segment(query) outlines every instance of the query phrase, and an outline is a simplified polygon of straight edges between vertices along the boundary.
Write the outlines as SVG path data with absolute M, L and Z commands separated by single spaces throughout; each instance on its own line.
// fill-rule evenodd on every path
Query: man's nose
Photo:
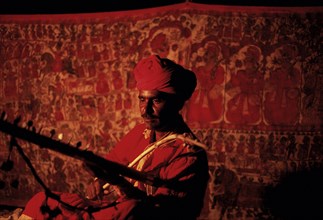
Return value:
M 142 109 L 142 114 L 149 114 L 153 113 L 152 103 L 151 101 L 147 101 L 143 104 Z

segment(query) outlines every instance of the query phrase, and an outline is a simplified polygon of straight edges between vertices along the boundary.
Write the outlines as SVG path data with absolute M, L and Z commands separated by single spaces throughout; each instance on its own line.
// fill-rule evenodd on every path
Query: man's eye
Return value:
M 153 98 L 153 103 L 156 103 L 157 104 L 162 102 L 162 100 L 158 98 L 154 99 Z

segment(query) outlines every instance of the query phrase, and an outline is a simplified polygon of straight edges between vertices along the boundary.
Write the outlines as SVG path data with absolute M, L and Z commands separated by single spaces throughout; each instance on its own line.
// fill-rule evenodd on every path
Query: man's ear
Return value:
M 181 110 L 183 107 L 185 103 L 185 100 L 179 96 L 177 95 L 171 94 L 167 94 L 167 96 L 166 96 L 169 103 L 172 109 L 177 112 L 181 111 Z
M 182 98 L 178 97 L 174 100 L 175 104 L 174 102 L 175 107 L 178 111 L 182 110 L 182 109 L 184 106 L 185 102 Z

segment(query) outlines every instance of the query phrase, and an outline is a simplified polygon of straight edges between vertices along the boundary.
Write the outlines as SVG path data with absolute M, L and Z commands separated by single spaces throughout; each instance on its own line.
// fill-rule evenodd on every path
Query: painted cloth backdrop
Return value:
M 231 7 L 185 3 L 171 6 L 142 10 L 119 12 L 83 14 L 47 15 L 0 15 L 0 110 L 7 113 L 8 121 L 12 121 L 20 114 L 22 123 L 32 120 L 37 131 L 42 127 L 42 134 L 49 136 L 52 129 L 56 130 L 56 138 L 75 144 L 81 140 L 82 147 L 102 155 L 110 150 L 118 140 L 140 120 L 137 102 L 137 95 L 132 70 L 138 60 L 153 53 L 172 59 L 195 72 L 198 79 L 198 85 L 192 97 L 183 110 L 184 117 L 201 141 L 209 146 L 210 181 L 202 217 L 208 219 L 226 218 L 231 219 L 264 217 L 268 215 L 263 204 L 263 193 L 268 186 L 275 185 L 286 172 L 321 166 L 323 157 L 322 138 L 323 99 L 322 50 L 322 8 L 289 8 Z M 75 192 L 83 194 L 90 177 L 83 168 L 80 161 L 36 146 L 26 142 L 20 143 L 40 176 L 51 190 Z M 23 206 L 29 197 L 42 189 L 22 159 L 14 149 L 9 157 L 14 161 L 14 168 L 10 172 L 0 171 L 0 204 Z M 6 161 L 9 153 L 8 136 L 0 132 L 0 163 Z

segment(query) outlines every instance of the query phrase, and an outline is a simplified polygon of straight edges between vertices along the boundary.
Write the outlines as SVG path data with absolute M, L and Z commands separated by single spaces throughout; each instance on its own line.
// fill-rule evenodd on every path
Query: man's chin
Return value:
M 155 130 L 155 126 L 154 126 L 150 124 L 145 123 L 147 129 L 151 130 Z
M 155 123 L 149 123 L 145 121 L 146 128 L 152 130 L 158 130 L 159 126 Z

